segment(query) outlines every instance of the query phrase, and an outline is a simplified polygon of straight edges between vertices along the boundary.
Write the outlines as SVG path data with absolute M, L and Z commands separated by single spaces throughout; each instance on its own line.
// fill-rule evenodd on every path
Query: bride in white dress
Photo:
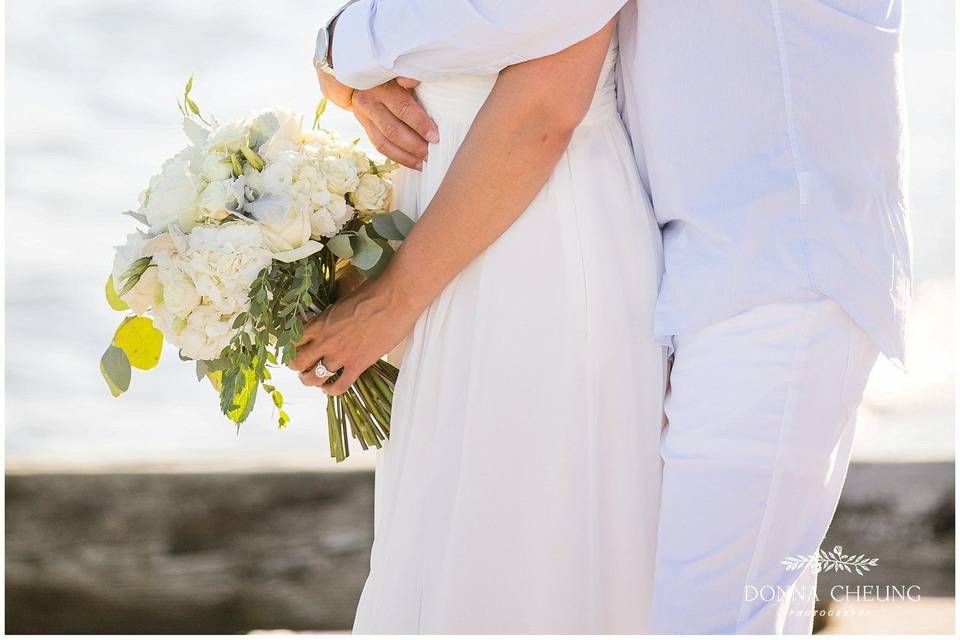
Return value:
M 393 407 L 391 437 L 377 460 L 375 530 L 370 572 L 356 614 L 354 633 L 643 633 L 646 629 L 652 586 L 660 481 L 659 440 L 665 379 L 664 352 L 653 340 L 653 311 L 661 270 L 660 236 L 616 105 L 616 44 L 610 24 L 584 55 L 594 55 L 599 76 L 591 102 L 545 185 L 518 219 L 450 282 L 420 316 L 402 347 L 402 364 Z M 425 212 L 444 179 L 481 109 L 497 109 L 495 100 L 486 101 L 498 76 L 467 76 L 420 84 L 415 94 L 439 127 L 440 137 L 422 171 L 399 170 L 393 206 L 416 218 Z M 329 367 L 340 364 L 327 348 L 300 365 L 307 371 L 320 354 Z M 513 184 L 492 185 L 509 194 Z M 485 211 L 473 211 L 481 225 Z

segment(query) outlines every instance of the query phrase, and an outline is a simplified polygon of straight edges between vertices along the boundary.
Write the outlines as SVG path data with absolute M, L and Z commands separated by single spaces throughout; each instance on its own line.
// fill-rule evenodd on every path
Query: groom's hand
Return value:
M 437 126 L 418 103 L 410 90 L 400 86 L 396 79 L 370 89 L 355 91 L 352 98 L 353 113 L 365 130 L 375 148 L 390 159 L 410 168 L 420 170 L 428 154 L 428 144 L 440 141 Z
M 363 127 L 375 148 L 389 158 L 407 167 L 419 170 L 427 156 L 428 142 L 439 142 L 437 126 L 416 100 L 411 89 L 417 82 L 406 79 L 393 80 L 367 90 L 355 90 L 342 84 L 332 75 L 316 69 L 322 92 L 334 104 L 352 112 Z

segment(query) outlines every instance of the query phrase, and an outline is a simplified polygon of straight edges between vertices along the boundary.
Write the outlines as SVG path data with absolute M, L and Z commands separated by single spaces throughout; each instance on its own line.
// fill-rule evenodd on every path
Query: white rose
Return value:
M 177 223 L 183 214 L 195 208 L 199 191 L 203 186 L 203 182 L 191 172 L 188 160 L 180 159 L 166 164 L 162 172 L 151 179 L 142 212 L 146 217 L 152 231 L 162 230 L 171 224 Z
M 356 208 L 363 211 L 381 211 L 385 209 L 390 195 L 390 183 L 372 174 L 364 174 L 360 181 L 356 191 L 351 194 L 351 200 Z
M 284 154 L 297 152 L 298 145 L 291 141 L 274 136 L 258 148 L 258 153 L 265 161 L 268 165 L 272 162 L 276 161 Z
M 225 210 L 226 204 L 236 199 L 233 190 L 233 180 L 229 179 L 224 179 L 209 183 L 200 195 L 198 202 L 198 207 L 206 220 L 218 221 L 226 219 L 229 215 Z
M 268 161 L 275 160 L 280 154 L 294 152 L 300 148 L 303 138 L 302 117 L 290 110 L 275 110 L 261 116 L 276 126 L 270 134 L 265 136 L 263 143 L 259 146 L 258 151 L 262 157 Z
M 343 196 L 335 194 L 331 194 L 330 198 L 325 207 L 329 212 L 333 219 L 341 226 L 351 219 L 354 214 L 354 208 L 347 204 L 346 200 Z
M 302 143 L 307 146 L 311 146 L 319 150 L 326 150 L 334 147 L 337 143 L 334 135 L 329 131 L 323 128 L 307 130 L 302 133 Z
M 354 166 L 357 172 L 361 174 L 370 171 L 370 161 L 367 155 L 358 147 L 351 143 L 338 143 L 337 154 L 340 157 L 349 160 Z
M 310 213 L 310 219 L 311 236 L 316 239 L 327 238 L 335 236 L 339 232 L 340 227 L 327 210 L 326 208 L 321 208 Z
M 212 306 L 202 305 L 193 310 L 186 318 L 186 322 L 180 330 L 176 337 L 176 342 L 185 356 L 197 360 L 210 360 L 218 358 L 223 350 L 229 343 L 236 331 L 231 328 L 236 314 L 223 314 Z
M 279 223 L 262 223 L 264 239 L 267 245 L 275 254 L 299 248 L 309 240 L 311 235 L 311 220 L 309 215 L 302 209 L 298 207 L 292 207 L 285 218 Z
M 214 129 L 206 141 L 206 149 L 209 151 L 220 151 L 229 154 L 239 151 L 242 147 L 248 143 L 250 127 L 250 123 L 244 120 L 237 120 L 221 124 Z
M 318 168 L 313 164 L 308 163 L 303 163 L 299 168 L 298 175 L 298 181 L 305 181 L 309 182 L 312 188 L 313 183 L 320 178 L 320 173 Z M 324 182 L 324 188 L 325 186 L 325 180 Z
M 355 189 L 359 183 L 359 178 L 354 164 L 349 160 L 341 158 L 329 158 L 322 161 L 321 170 L 327 180 L 327 186 L 329 191 L 343 195 Z
M 221 152 L 212 152 L 205 155 L 202 162 L 200 172 L 201 176 L 209 182 L 211 182 L 228 179 L 232 177 L 232 168 L 229 162 L 229 158 L 228 154 Z
M 177 162 L 186 162 L 190 172 L 199 177 L 199 175 L 205 155 L 202 148 L 194 145 L 190 145 L 180 150 L 175 156 L 167 160 L 161 167 L 161 173 L 166 169 L 168 165 Z

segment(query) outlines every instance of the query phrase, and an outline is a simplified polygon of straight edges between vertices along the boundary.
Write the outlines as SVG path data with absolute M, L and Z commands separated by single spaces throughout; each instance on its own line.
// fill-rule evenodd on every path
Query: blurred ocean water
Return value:
M 136 373 L 129 392 L 115 401 L 99 376 L 98 361 L 120 317 L 103 302 L 103 284 L 112 263 L 112 249 L 130 229 L 130 220 L 117 214 L 136 205 L 136 197 L 163 160 L 184 145 L 175 99 L 189 74 L 196 73 L 194 95 L 203 109 L 225 120 L 276 103 L 310 113 L 320 96 L 310 62 L 315 32 L 339 2 L 281 0 L 268 3 L 176 0 L 154 3 L 119 0 L 48 1 L 10 0 L 6 3 L 6 461 L 11 469 L 120 466 L 127 468 L 209 467 L 328 467 L 323 397 L 317 391 L 302 389 L 294 376 L 281 374 L 278 379 L 289 401 L 293 425 L 278 433 L 268 407 L 261 406 L 238 433 L 219 413 L 215 396 L 169 348 L 157 370 Z M 954 309 L 954 141 L 953 4 L 950 0 L 906 2 L 904 66 L 910 116 L 912 168 L 911 195 L 918 280 L 908 376 L 881 362 L 875 370 L 862 411 L 855 456 L 872 460 L 953 460 Z M 363 134 L 351 115 L 331 107 L 324 122 L 349 139 Z M 355 455 L 346 468 L 373 464 L 369 455 Z

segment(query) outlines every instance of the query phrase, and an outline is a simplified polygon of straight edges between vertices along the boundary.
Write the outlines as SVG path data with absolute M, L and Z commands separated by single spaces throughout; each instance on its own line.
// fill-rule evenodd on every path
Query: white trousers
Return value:
M 782 302 L 758 307 L 731 318 L 675 338 L 675 355 L 665 407 L 667 421 L 661 445 L 664 470 L 651 633 L 731 634 L 811 633 L 815 572 L 790 570 L 781 562 L 789 556 L 814 554 L 819 549 L 834 513 L 847 470 L 857 409 L 869 374 L 877 358 L 877 349 L 837 303 L 817 294 L 804 294 Z

